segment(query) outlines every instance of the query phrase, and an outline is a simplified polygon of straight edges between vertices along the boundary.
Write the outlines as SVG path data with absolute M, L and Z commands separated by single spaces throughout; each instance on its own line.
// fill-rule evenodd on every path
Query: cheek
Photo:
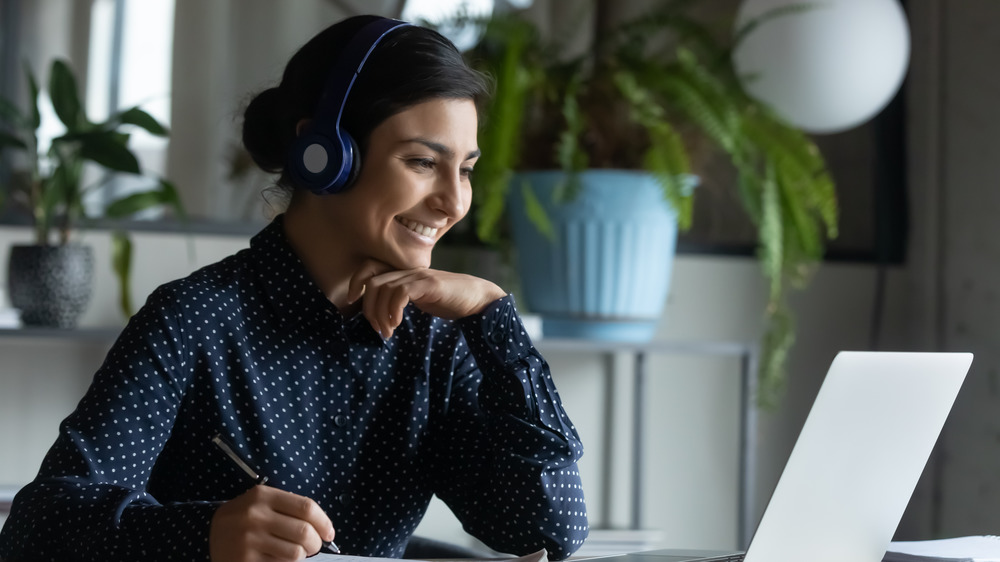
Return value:
M 472 193 L 472 189 L 470 185 L 468 185 L 462 190 L 461 199 L 463 213 L 456 221 L 461 219 L 465 217 L 471 209 Z

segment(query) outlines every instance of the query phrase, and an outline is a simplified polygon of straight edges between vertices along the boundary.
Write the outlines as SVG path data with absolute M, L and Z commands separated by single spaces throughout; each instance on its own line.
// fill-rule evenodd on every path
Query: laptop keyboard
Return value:
M 744 553 L 735 553 L 735 554 L 716 557 L 705 559 L 705 562 L 742 562 L 744 559 Z

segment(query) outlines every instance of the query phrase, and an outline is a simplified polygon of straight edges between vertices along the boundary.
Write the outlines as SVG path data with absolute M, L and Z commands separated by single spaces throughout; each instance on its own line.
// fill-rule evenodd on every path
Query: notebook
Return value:
M 973 360 L 967 353 L 840 352 L 833 361 L 755 533 L 746 552 L 686 550 L 657 550 L 610 557 L 613 562 L 700 562 L 717 561 L 772 562 L 877 562 L 881 561 Z

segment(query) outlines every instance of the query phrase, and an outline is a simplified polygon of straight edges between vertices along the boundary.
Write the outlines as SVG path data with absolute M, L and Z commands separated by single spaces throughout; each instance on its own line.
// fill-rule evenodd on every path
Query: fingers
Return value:
M 382 337 L 388 339 L 394 332 L 401 322 L 404 309 L 410 301 L 420 299 L 419 284 L 413 282 L 412 275 L 405 275 L 392 276 L 384 275 L 374 281 L 374 290 L 371 299 L 366 298 L 365 307 L 366 318 L 377 323 Z
M 362 312 L 373 328 L 385 339 L 389 338 L 402 320 L 402 311 L 411 298 L 405 287 L 398 282 L 413 274 L 413 271 L 393 271 L 370 278 L 366 286 L 365 298 L 362 302 Z
M 373 327 L 384 338 L 389 338 L 402 321 L 402 314 L 408 303 L 412 302 L 424 312 L 447 319 L 455 319 L 479 312 L 492 302 L 506 295 L 504 291 L 491 282 L 467 275 L 428 269 L 417 269 L 402 271 L 392 271 L 370 277 L 367 281 L 362 311 Z
M 321 541 L 333 541 L 335 537 L 335 531 L 332 523 L 329 518 L 316 502 L 309 498 L 288 492 L 271 488 L 278 493 L 272 506 L 275 512 L 287 516 L 285 523 L 290 523 L 296 527 L 291 530 L 289 534 L 279 535 L 284 538 L 295 541 L 302 538 L 305 531 L 311 540 L 313 535 Z M 320 545 L 317 545 L 313 553 L 319 550 Z
M 352 304 L 365 294 L 367 289 L 366 285 L 375 276 L 392 270 L 391 266 L 375 260 L 367 260 L 354 274 L 350 279 L 348 291 L 348 302 Z
M 263 560 L 296 561 L 318 552 L 324 540 L 333 541 L 335 534 L 333 525 L 317 503 L 308 498 L 266 486 L 255 486 L 251 490 L 219 507 L 213 518 L 210 530 L 210 551 L 213 562 Z

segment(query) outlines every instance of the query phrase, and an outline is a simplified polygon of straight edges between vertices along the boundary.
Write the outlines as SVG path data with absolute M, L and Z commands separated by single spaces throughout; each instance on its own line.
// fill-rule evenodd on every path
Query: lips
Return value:
M 433 239 L 437 234 L 438 228 L 431 227 L 418 222 L 400 217 L 396 217 L 395 220 L 403 226 L 416 233 Z

